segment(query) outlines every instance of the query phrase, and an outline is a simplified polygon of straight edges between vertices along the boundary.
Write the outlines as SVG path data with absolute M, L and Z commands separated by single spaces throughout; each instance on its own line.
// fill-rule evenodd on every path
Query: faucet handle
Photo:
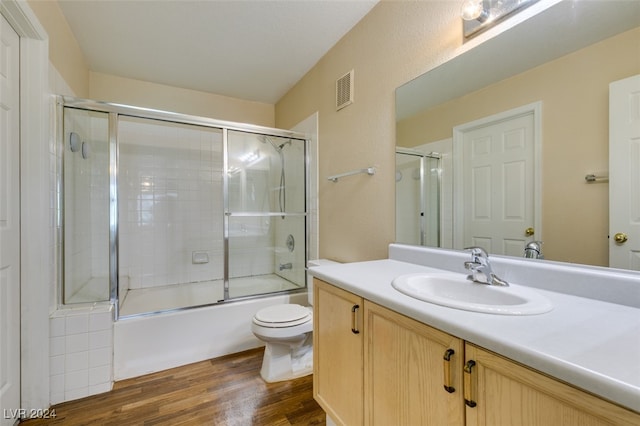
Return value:
M 467 247 L 463 249 L 471 252 L 472 256 L 477 256 L 481 257 L 488 258 L 488 253 L 482 247 L 476 246 L 470 246 L 472 247 Z

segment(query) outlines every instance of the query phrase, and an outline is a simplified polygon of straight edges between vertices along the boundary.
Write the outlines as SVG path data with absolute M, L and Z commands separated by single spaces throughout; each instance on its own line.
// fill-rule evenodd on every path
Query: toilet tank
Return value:
M 338 264 L 339 262 L 334 261 L 326 259 L 318 259 L 314 260 L 308 260 L 307 267 L 321 266 L 333 264 Z M 313 306 L 313 276 L 307 272 L 307 279 L 308 299 L 309 306 Z

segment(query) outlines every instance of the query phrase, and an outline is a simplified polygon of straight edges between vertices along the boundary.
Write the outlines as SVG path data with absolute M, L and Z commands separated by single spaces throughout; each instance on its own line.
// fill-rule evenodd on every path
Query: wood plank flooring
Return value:
M 259 373 L 262 361 L 263 348 L 230 355 L 127 380 L 117 382 L 111 392 L 64 403 L 51 407 L 56 413 L 56 419 L 23 420 L 22 425 L 208 425 L 234 426 L 257 425 L 281 426 L 296 425 L 325 425 L 325 414 L 312 397 L 312 375 L 290 381 L 268 384 L 262 380 Z

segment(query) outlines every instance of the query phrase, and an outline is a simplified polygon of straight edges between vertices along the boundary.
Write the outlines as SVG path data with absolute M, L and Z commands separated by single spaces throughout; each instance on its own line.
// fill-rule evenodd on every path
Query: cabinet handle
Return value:
M 443 357 L 444 361 L 443 363 L 444 371 L 444 389 L 449 393 L 455 392 L 455 388 L 451 384 L 451 357 L 455 354 L 454 350 L 449 348 L 445 352 Z
M 351 332 L 355 334 L 359 334 L 360 332 L 358 328 L 357 315 L 357 313 L 359 309 L 359 305 L 355 305 L 354 304 L 351 310 L 352 312 L 352 325 Z
M 465 404 L 470 407 L 474 407 L 478 404 L 473 400 L 472 389 L 472 369 L 476 364 L 474 360 L 469 360 L 464 367 L 464 392 L 463 390 L 464 396 Z

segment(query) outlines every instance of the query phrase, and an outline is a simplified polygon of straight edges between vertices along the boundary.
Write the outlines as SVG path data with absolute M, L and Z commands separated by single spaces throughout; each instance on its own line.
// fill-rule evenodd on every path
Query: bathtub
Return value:
M 251 332 L 251 321 L 253 316 L 259 309 L 276 304 L 294 303 L 308 305 L 306 291 L 303 291 L 228 302 L 204 307 L 172 311 L 151 315 L 120 318 L 114 325 L 113 379 L 117 381 L 258 347 L 264 345 Z

